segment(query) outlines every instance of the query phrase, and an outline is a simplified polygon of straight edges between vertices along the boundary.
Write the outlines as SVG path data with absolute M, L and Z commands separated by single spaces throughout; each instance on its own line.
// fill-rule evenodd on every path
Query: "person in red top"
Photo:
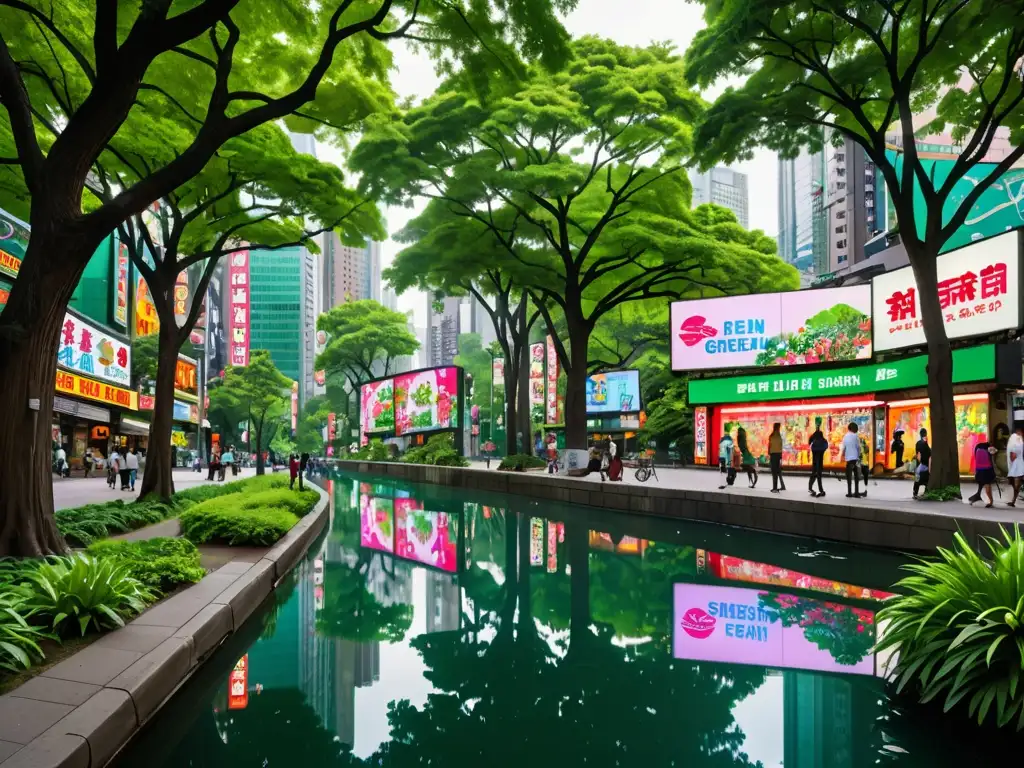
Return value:
M 294 484 L 299 472 L 299 459 L 295 454 L 291 454 L 289 458 L 290 488 L 294 488 Z

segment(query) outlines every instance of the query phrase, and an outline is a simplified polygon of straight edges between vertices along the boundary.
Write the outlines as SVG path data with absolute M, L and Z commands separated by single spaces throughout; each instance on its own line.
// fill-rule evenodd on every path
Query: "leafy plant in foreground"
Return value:
M 1017 717 L 1016 730 L 1024 729 L 1024 685 L 1020 685 L 1024 661 L 1024 543 L 1017 525 L 1012 535 L 1003 529 L 1003 541 L 985 538 L 993 559 L 982 559 L 958 531 L 953 549 L 938 548 L 939 558 L 904 566 L 912 574 L 895 585 L 905 593 L 890 600 L 877 616 L 882 636 L 876 650 L 899 649 L 894 678 L 899 693 L 911 685 L 924 704 L 944 695 L 943 711 L 966 705 L 968 714 L 982 724 L 990 714 L 1001 728 Z
M 52 558 L 38 567 L 19 588 L 23 596 L 22 615 L 26 618 L 40 617 L 58 634 L 68 634 L 74 626 L 83 636 L 91 623 L 96 630 L 124 626 L 124 618 L 141 612 L 154 596 L 139 580 L 130 575 L 130 567 L 111 559 L 98 559 L 89 555 L 79 553 L 71 556 Z
M 15 672 L 29 668 L 32 664 L 43 660 L 44 655 L 38 643 L 39 640 L 50 636 L 42 628 L 30 625 L 22 615 L 24 597 L 17 591 L 0 591 L 0 670 Z
M 200 552 L 190 540 L 179 538 L 160 537 L 141 541 L 107 540 L 93 543 L 86 552 L 100 559 L 109 559 L 128 568 L 130 573 L 146 587 L 166 593 L 183 584 L 190 584 L 200 581 L 206 573 L 200 563 Z
M 285 508 L 268 506 L 245 509 L 246 496 L 242 494 L 234 494 L 204 502 L 193 507 L 179 517 L 182 535 L 197 544 L 220 542 L 240 546 L 269 546 L 277 541 L 298 522 L 298 517 Z

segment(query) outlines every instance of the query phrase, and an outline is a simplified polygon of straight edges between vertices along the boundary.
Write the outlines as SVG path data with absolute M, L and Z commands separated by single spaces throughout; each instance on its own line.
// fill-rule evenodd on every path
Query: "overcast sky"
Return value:
M 578 7 L 566 20 L 566 28 L 574 36 L 592 34 L 610 38 L 620 43 L 641 46 L 656 41 L 670 41 L 681 52 L 685 50 L 698 30 L 704 26 L 702 15 L 703 6 L 677 0 L 579 0 Z M 734 166 L 736 170 L 747 173 L 750 198 L 750 226 L 774 237 L 777 233 L 777 159 L 774 152 L 759 150 L 752 160 Z M 392 83 L 399 96 L 422 99 L 430 95 L 439 83 L 428 57 L 414 53 L 403 45 L 394 45 L 396 69 L 392 76 Z M 415 323 L 421 327 L 426 321 L 426 301 L 424 295 L 410 291 L 399 298 L 399 310 L 415 312 Z M 417 206 L 411 209 L 390 208 L 386 211 L 388 232 L 395 233 L 422 208 Z M 389 264 L 401 246 L 389 239 L 382 246 L 384 266 Z M 322 147 L 322 159 L 340 162 L 341 158 L 328 147 Z M 704 93 L 706 98 L 714 98 L 715 92 Z

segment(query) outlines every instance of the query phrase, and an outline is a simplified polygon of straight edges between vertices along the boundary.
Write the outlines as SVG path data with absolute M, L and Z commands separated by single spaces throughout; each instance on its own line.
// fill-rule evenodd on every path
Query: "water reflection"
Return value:
M 882 725 L 892 722 L 871 650 L 875 612 L 900 560 L 896 556 L 831 549 L 827 558 L 806 557 L 810 542 L 726 529 L 618 516 L 500 496 L 474 498 L 443 489 L 336 478 L 330 530 L 276 598 L 277 605 L 252 623 L 261 636 L 224 648 L 119 761 L 120 766 L 448 766 L 495 765 L 650 766 L 869 766 L 887 756 L 915 766 L 948 764 L 941 758 L 921 760 L 893 746 Z

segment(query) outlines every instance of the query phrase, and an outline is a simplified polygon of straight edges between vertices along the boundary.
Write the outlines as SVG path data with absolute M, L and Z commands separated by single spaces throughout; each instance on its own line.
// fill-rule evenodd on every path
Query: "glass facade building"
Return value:
M 693 189 L 692 202 L 693 207 L 706 203 L 714 203 L 730 209 L 744 228 L 749 228 L 749 200 L 747 175 L 724 167 L 716 167 L 704 173 L 690 171 L 690 178 Z
M 803 151 L 797 158 L 779 160 L 779 193 L 778 250 L 779 256 L 802 272 L 820 275 L 828 271 L 827 217 L 825 211 L 825 164 L 824 153 Z
M 251 307 L 250 312 L 250 349 L 267 349 L 277 368 L 290 379 L 301 381 L 303 360 L 303 274 L 305 249 L 296 247 L 270 251 L 252 250 L 250 260 Z

